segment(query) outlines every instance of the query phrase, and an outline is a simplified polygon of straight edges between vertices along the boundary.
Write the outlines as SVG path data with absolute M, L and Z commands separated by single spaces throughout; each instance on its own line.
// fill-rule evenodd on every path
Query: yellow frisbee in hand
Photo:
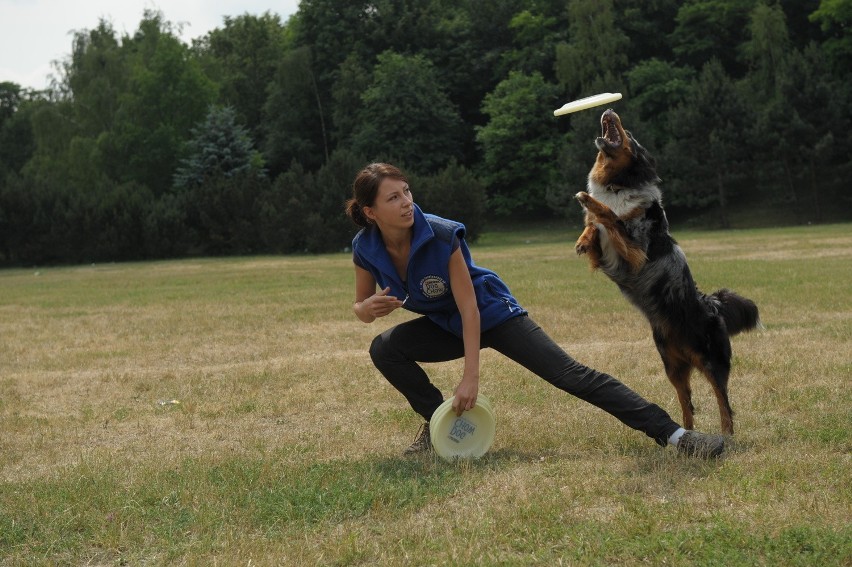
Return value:
M 452 409 L 453 396 L 446 400 L 435 411 L 430 421 L 430 435 L 433 446 L 437 454 L 445 460 L 450 461 L 460 458 L 478 458 L 485 454 L 493 442 L 496 430 L 493 410 L 490 401 L 485 396 L 479 395 L 475 407 L 464 412 L 458 417 Z

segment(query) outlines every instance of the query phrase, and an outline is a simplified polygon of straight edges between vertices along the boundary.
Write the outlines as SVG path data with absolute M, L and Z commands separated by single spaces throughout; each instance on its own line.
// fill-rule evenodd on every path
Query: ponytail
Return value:
M 373 222 L 365 216 L 361 206 L 355 198 L 350 198 L 346 203 L 345 213 L 352 221 L 356 225 L 363 228 L 369 227 Z

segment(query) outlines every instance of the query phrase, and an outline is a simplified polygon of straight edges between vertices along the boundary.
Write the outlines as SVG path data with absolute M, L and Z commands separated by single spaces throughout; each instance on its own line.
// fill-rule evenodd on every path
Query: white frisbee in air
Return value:
M 554 111 L 554 116 L 559 116 L 598 106 L 619 100 L 623 97 L 621 93 L 602 93 L 596 95 L 590 96 L 567 103 L 560 108 Z
M 452 409 L 452 404 L 454 397 L 445 400 L 434 413 L 430 421 L 430 433 L 432 444 L 437 454 L 445 460 L 450 461 L 459 458 L 478 458 L 485 454 L 493 442 L 496 430 L 493 410 L 489 400 L 485 397 L 479 394 L 475 407 L 464 412 L 458 417 Z

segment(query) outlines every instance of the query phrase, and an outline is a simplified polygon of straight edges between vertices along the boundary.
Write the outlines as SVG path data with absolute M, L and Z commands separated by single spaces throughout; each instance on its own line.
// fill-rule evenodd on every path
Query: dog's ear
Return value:
M 643 170 L 652 170 L 656 175 L 656 160 L 635 138 L 629 131 L 625 131 L 631 142 L 631 151 L 635 161 Z

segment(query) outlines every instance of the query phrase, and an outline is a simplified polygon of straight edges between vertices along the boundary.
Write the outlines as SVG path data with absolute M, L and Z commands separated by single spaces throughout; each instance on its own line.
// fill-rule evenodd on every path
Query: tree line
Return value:
M 0 265 L 88 262 L 223 254 L 320 252 L 346 249 L 355 229 L 341 212 L 355 173 L 370 160 L 393 161 L 411 174 L 414 197 L 426 210 L 464 221 L 473 240 L 491 219 L 581 217 L 572 196 L 582 188 L 594 156 L 600 108 L 556 119 L 552 111 L 568 101 L 600 92 L 623 92 L 617 107 L 627 128 L 657 157 L 668 205 L 685 215 L 703 214 L 712 226 L 728 226 L 732 209 L 788 211 L 787 223 L 848 219 L 852 204 L 849 192 L 852 102 L 852 3 L 848 0 L 303 0 L 287 22 L 272 12 L 225 17 L 221 26 L 187 44 L 179 38 L 181 29 L 158 11 L 145 10 L 135 34 L 119 36 L 107 20 L 74 33 L 69 56 L 57 63 L 50 89 L 34 91 L 10 82 L 0 82 Z

